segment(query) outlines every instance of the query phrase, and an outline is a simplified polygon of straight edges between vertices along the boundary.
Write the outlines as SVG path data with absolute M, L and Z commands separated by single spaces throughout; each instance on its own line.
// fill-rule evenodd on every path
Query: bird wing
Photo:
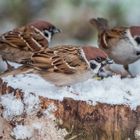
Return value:
M 51 49 L 47 49 L 47 50 L 44 51 L 44 50 L 33 54 L 31 58 L 31 59 L 24 60 L 23 63 L 31 65 L 37 69 L 40 70 L 44 70 L 48 71 L 59 72 L 69 74 L 75 73 L 76 72 L 76 68 L 70 64 L 73 62 L 69 62 L 71 61 L 67 59 L 71 56 L 68 54 L 67 53 L 67 58 L 66 60 L 63 54 L 64 53 L 59 53 L 61 52 L 56 49 L 55 50 Z
M 74 47 L 66 45 L 61 45 L 63 46 L 51 48 L 47 48 L 38 52 L 33 53 L 33 55 L 29 58 L 23 59 L 21 62 L 22 66 L 9 73 L 5 73 L 3 74 L 4 76 L 7 75 L 15 74 L 26 73 L 30 72 L 33 73 L 48 72 L 52 72 L 68 74 L 73 74 L 77 72 L 78 71 L 82 70 L 82 71 L 88 68 L 87 62 L 85 60 L 81 55 L 80 50 L 78 47 Z
M 87 65 L 87 63 L 84 57 L 83 56 L 81 48 L 82 50 L 82 46 L 68 45 L 62 45 L 54 47 L 54 51 L 56 55 L 57 53 L 57 55 L 62 57 L 64 60 L 69 66 L 79 70 L 80 69 L 86 69 Z
M 47 48 L 48 46 L 48 41 L 44 34 L 39 30 L 36 28 L 32 26 L 26 26 L 24 29 L 24 30 L 21 35 L 26 42 L 28 43 L 32 50 L 38 51 L 42 49 L 40 48 Z
M 9 44 L 12 48 L 13 47 L 23 50 L 29 51 L 33 51 L 33 52 L 41 50 L 43 48 L 48 46 L 48 42 L 44 35 L 37 29 L 31 26 L 25 26 L 25 27 L 14 29 L 16 30 L 10 31 L 4 34 L 0 37 L 0 41 L 3 43 Z
M 128 27 L 115 27 L 109 30 L 107 30 L 106 35 L 108 38 L 108 39 L 111 38 L 117 38 L 121 39 L 125 37 L 124 35 L 126 34 L 126 29 L 127 31 Z
M 53 56 L 52 59 L 52 64 L 54 68 L 54 70 L 60 72 L 70 74 L 75 73 L 76 69 L 75 68 L 70 66 L 67 62 L 68 61 L 64 60 L 61 56 L 55 55 L 57 56 Z
M 126 29 L 127 31 L 128 27 L 115 27 L 111 29 L 109 29 L 101 33 L 99 37 L 100 44 L 102 44 L 102 46 L 104 49 L 108 49 L 110 47 L 112 47 L 108 45 L 110 41 L 111 42 L 117 42 L 121 39 L 125 39 L 126 37 L 125 33 L 126 35 Z

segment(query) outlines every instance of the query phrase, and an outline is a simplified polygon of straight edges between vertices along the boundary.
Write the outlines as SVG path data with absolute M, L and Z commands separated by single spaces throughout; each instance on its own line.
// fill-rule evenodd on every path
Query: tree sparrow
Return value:
M 129 68 L 128 65 L 134 62 L 139 59 L 140 59 L 140 26 L 123 27 L 119 27 L 109 28 L 107 20 L 102 18 L 96 18 L 98 19 L 92 18 L 90 21 L 90 23 L 98 29 L 98 39 L 99 47 L 105 51 L 109 56 L 111 58 L 118 64 L 122 64 L 127 71 L 132 77 L 133 75 L 129 72 Z
M 31 56 L 32 52 L 35 52 L 47 47 L 48 47 L 48 44 L 51 40 L 52 36 L 56 33 L 60 32 L 60 30 L 50 23 L 46 21 L 35 21 L 37 22 L 33 22 L 20 28 L 17 28 L 13 30 L 3 34 L 0 37 L 0 54 L 4 60 L 8 60 L 8 61 L 20 63 L 23 60 L 21 59 L 25 59 Z
M 61 45 L 62 46 L 57 46 L 52 48 L 48 48 L 40 51 L 33 54 L 32 57 L 23 61 L 23 66 L 20 67 L 12 72 L 12 73 L 4 75 L 5 76 L 12 74 L 17 75 L 15 74 L 22 73 L 28 73 L 28 72 L 37 74 L 39 75 L 46 80 L 58 86 L 64 86 L 73 84 L 86 80 L 90 78 L 99 72 L 107 63 L 111 63 L 112 61 L 108 59 L 107 54 L 103 51 L 101 49 L 90 46 L 83 46 Z

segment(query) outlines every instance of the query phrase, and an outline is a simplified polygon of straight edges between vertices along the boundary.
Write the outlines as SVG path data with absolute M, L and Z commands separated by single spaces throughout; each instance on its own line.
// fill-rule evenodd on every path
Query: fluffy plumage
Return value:
M 86 80 L 97 74 L 102 68 L 105 65 L 110 62 L 108 58 L 106 53 L 100 49 L 90 46 L 85 46 L 65 45 L 62 45 L 51 48 L 49 48 L 39 51 L 41 52 L 34 53 L 31 58 L 26 59 L 22 61 L 23 65 L 12 73 L 12 74 L 25 73 L 29 72 L 38 74 L 39 75 L 46 80 L 58 86 L 70 85 L 79 82 Z
M 60 32 L 60 30 L 50 23 L 46 21 L 38 21 L 34 22 L 19 28 L 17 28 L 13 30 L 3 34 L 0 37 L 0 54 L 4 60 L 6 60 L 19 63 L 23 60 L 21 59 L 25 59 L 31 56 L 32 52 L 40 51 L 41 49 L 46 48 L 47 48 L 52 37 L 55 33 Z
M 110 28 L 106 19 L 101 18 L 97 18 L 97 19 L 94 18 L 90 20 L 90 22 L 91 24 L 98 29 L 98 39 L 99 47 L 105 51 L 109 56 L 111 58 L 117 63 L 120 64 L 122 64 L 131 76 L 132 75 L 129 71 L 128 65 L 140 59 L 140 26 L 122 27 L 116 27 Z

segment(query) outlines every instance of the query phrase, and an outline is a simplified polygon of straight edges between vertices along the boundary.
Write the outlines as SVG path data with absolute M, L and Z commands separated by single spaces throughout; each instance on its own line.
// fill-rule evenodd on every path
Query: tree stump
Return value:
M 62 129 L 62 127 L 66 129 L 68 133 L 65 135 L 63 139 L 70 140 L 140 140 L 140 106 L 139 106 L 134 110 L 132 110 L 130 106 L 124 105 L 114 105 L 103 103 L 98 103 L 94 105 L 86 102 L 85 101 L 75 100 L 71 98 L 65 98 L 61 101 L 42 97 L 43 96 L 39 96 L 40 103 L 34 114 L 35 117 L 32 117 L 32 121 L 36 122 L 36 120 L 39 120 L 44 123 L 47 121 L 42 114 L 49 106 L 53 104 L 54 105 L 56 109 L 52 112 L 56 119 L 57 126 Z M 15 89 L 10 86 L 5 82 L 1 79 L 0 86 L 0 91 L 1 95 L 14 93 L 14 96 L 18 99 L 22 99 L 24 93 L 20 90 Z M 24 123 L 27 124 L 29 123 L 29 119 L 28 115 L 24 115 Z M 16 124 L 19 119 L 23 114 L 20 116 L 16 116 L 16 118 L 14 124 Z M 12 121 L 8 121 L 4 120 L 9 123 L 7 124 L 14 128 L 13 123 L 10 122 Z M 1 115 L 3 111 L 3 108 L 1 108 Z M 35 138 L 31 138 L 31 140 L 34 140 Z M 5 136 L 1 136 L 2 139 Z M 40 136 L 36 138 L 41 138 L 41 136 Z M 7 134 L 10 131 L 8 130 Z M 3 124 L 3 120 L 1 123 Z M 14 139 L 13 137 L 10 139 Z

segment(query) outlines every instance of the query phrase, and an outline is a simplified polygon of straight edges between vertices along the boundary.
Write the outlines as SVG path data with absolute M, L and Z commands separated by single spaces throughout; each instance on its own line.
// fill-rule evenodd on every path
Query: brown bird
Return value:
M 108 59 L 107 54 L 103 51 L 101 49 L 90 46 L 84 46 L 64 45 L 60 45 L 62 46 L 57 46 L 52 48 L 48 48 L 40 51 L 33 54 L 32 57 L 23 61 L 23 66 L 22 66 L 8 74 L 2 76 L 6 76 L 12 74 L 16 75 L 20 73 L 28 73 L 28 72 L 37 74 L 46 80 L 58 86 L 64 86 L 74 84 L 88 79 L 97 74 L 107 63 L 111 63 L 112 61 Z
M 96 18 L 92 18 L 90 21 L 90 22 L 93 26 L 97 28 L 98 32 L 98 39 L 99 47 L 105 51 L 108 55 L 111 58 L 118 64 L 120 64 L 124 66 L 125 70 L 133 77 L 129 70 L 129 66 L 128 65 L 140 59 L 140 26 L 123 27 L 119 27 L 109 28 L 107 20 L 103 18 L 99 18 L 95 19 Z
M 13 30 L 3 34 L 0 37 L 0 55 L 1 55 L 3 60 L 8 61 L 20 63 L 22 60 L 27 58 L 31 56 L 32 52 L 40 51 L 41 49 L 46 48 L 47 48 L 51 39 L 54 34 L 60 32 L 60 30 L 50 23 L 46 21 L 36 21 L 22 27 L 14 29 Z M 8 67 L 11 68 L 9 64 L 7 62 Z

